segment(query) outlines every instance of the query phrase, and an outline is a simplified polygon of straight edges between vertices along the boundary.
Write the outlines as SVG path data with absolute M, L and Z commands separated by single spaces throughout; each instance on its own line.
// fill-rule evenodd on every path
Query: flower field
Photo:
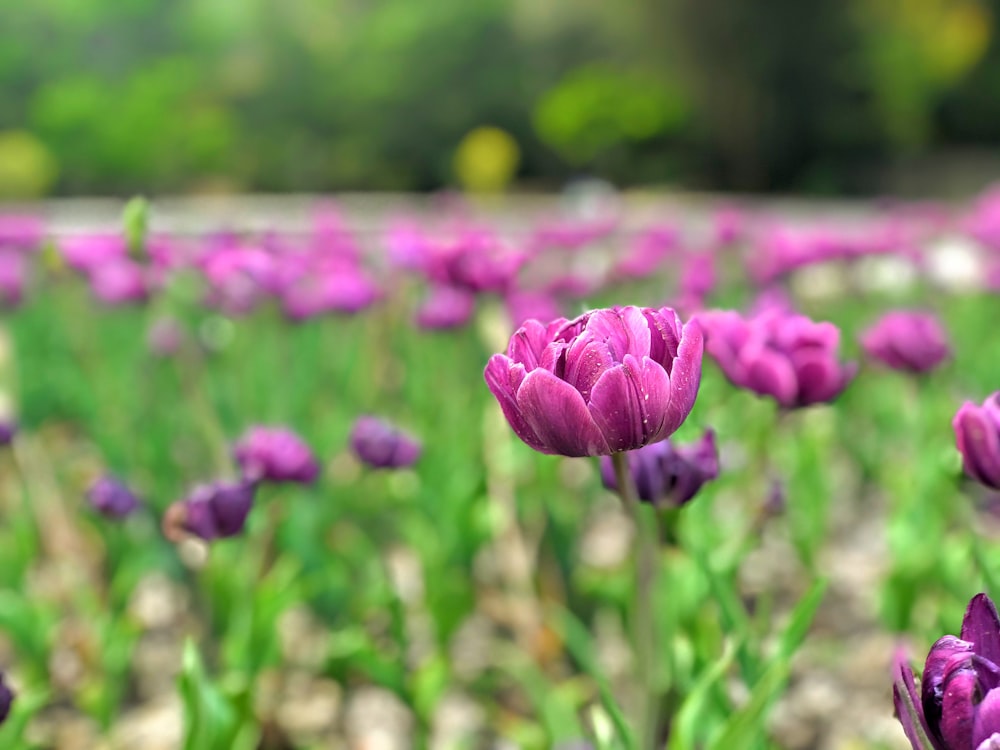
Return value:
M 928 662 L 926 684 L 939 686 L 918 714 L 893 714 L 930 645 L 958 628 L 970 599 L 1000 587 L 1000 347 L 1000 192 L 955 205 L 884 203 L 850 207 L 621 199 L 574 206 L 471 206 L 457 200 L 357 211 L 320 200 L 288 221 L 245 227 L 210 217 L 196 228 L 166 221 L 156 206 L 135 199 L 112 221 L 80 229 L 37 212 L 0 213 L 0 713 L 0 748 L 299 749 L 465 748 L 788 749 L 996 747 L 1000 627 L 981 597 L 970 606 L 974 649 L 951 648 L 964 692 L 956 699 Z

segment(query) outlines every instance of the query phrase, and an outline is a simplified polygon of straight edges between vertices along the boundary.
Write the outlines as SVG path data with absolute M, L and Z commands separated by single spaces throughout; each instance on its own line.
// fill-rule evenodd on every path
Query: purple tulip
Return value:
M 148 299 L 149 290 L 144 267 L 128 258 L 94 265 L 88 272 L 92 293 L 102 302 L 109 305 L 119 305 L 139 303 Z
M 831 401 L 844 390 L 856 374 L 856 364 L 842 364 L 838 357 L 840 331 L 831 323 L 817 323 L 804 316 L 784 313 L 778 310 L 768 310 L 748 319 L 733 311 L 710 311 L 697 317 L 706 331 L 706 349 L 733 385 L 775 399 L 782 408 L 795 408 Z
M 23 298 L 28 275 L 28 264 L 26 256 L 17 250 L 8 249 L 0 244 L 0 306 L 7 308 L 15 308 L 20 304 Z
M 893 311 L 884 316 L 861 335 L 860 342 L 867 355 L 894 369 L 915 373 L 922 373 L 932 370 L 948 358 L 951 352 L 946 332 L 937 318 L 932 314 L 913 311 Z
M 96 480 L 89 488 L 86 493 L 86 498 L 90 506 L 105 517 L 113 519 L 121 519 L 128 516 L 140 507 L 140 501 L 128 486 L 116 477 L 109 475 L 104 475 Z
M 404 468 L 415 464 L 422 451 L 422 446 L 418 440 L 388 422 L 372 416 L 362 416 L 357 419 L 351 431 L 350 440 L 352 449 L 359 460 L 373 468 Z
M 0 724 L 2 724 L 8 717 L 16 696 L 14 692 L 6 682 L 5 675 L 0 671 Z
M 5 214 L 0 216 L 0 248 L 23 251 L 36 249 L 41 243 L 45 234 L 45 227 L 43 222 L 39 217 L 27 215 L 15 215 Z
M 416 314 L 416 323 L 420 328 L 433 330 L 457 328 L 466 324 L 472 316 L 475 306 L 475 295 L 471 292 L 464 289 L 450 286 L 436 285 L 430 289 L 428 296 L 421 305 Z
M 560 318 L 546 326 L 534 319 L 526 321 L 511 338 L 507 354 L 493 354 L 485 370 L 485 379 L 513 430 L 527 444 L 540 452 L 570 456 L 604 455 L 638 448 L 668 438 L 691 412 L 700 383 L 703 348 L 702 332 L 696 321 L 683 325 L 674 310 L 665 307 L 658 310 L 628 306 L 591 311 L 571 321 Z
M 382 294 L 373 280 L 361 269 L 352 266 L 337 270 L 332 269 L 312 270 L 282 291 L 282 306 L 285 313 L 292 320 L 303 320 L 325 313 L 336 312 L 349 314 L 359 312 L 376 303 Z
M 288 428 L 278 427 L 255 426 L 245 433 L 234 446 L 234 456 L 241 469 L 243 478 L 250 481 L 312 483 L 319 473 L 319 465 L 309 446 L 294 432 Z
M 699 441 L 693 444 L 676 446 L 670 438 L 627 453 L 629 467 L 639 498 L 658 507 L 679 507 L 692 499 L 704 484 L 718 476 L 719 466 L 718 454 L 713 431 L 708 429 Z M 610 490 L 618 492 L 617 480 L 611 458 L 604 455 L 601 460 L 601 475 L 604 486 Z
M 87 274 L 105 264 L 122 261 L 128 257 L 128 247 L 125 238 L 119 234 L 103 233 L 92 233 L 67 236 L 59 239 L 58 243 L 64 259 L 69 267 Z
M 916 686 L 913 672 L 903 658 L 897 658 L 894 667 L 894 700 L 897 716 L 914 750 L 993 750 L 1000 747 L 1000 623 L 995 606 L 987 595 L 980 593 L 970 601 L 962 625 L 960 638 L 947 634 L 934 643 L 927 657 L 919 691 Z
M 529 319 L 550 320 L 560 317 L 559 306 L 553 296 L 542 291 L 526 291 L 512 290 L 505 295 L 504 302 L 510 319 L 515 327 L 519 327 Z
M 980 407 L 971 402 L 964 403 L 957 412 L 952 422 L 958 449 L 962 456 L 964 469 L 966 474 L 984 485 L 995 490 L 1000 490 L 1000 392 L 995 392 L 986 399 Z
M 256 486 L 254 482 L 242 480 L 237 482 L 219 482 L 196 486 L 186 498 L 173 504 L 168 508 L 163 521 L 165 535 L 172 540 L 177 540 L 187 533 L 208 541 L 235 536 L 242 532 L 253 503 Z

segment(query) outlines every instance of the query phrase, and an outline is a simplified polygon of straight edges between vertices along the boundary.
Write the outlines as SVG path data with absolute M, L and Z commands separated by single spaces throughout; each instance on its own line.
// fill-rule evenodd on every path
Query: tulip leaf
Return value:
M 586 673 L 595 681 L 601 698 L 602 704 L 627 750 L 634 750 L 638 747 L 636 739 L 616 700 L 602 671 L 593 656 L 594 651 L 589 632 L 583 624 L 567 609 L 553 605 L 559 631 L 570 653 Z
M 698 746 L 696 733 L 702 718 L 702 713 L 710 691 L 723 676 L 731 664 L 738 649 L 737 644 L 731 640 L 726 643 L 723 653 L 719 659 L 701 674 L 691 689 L 678 711 L 672 724 L 668 750 L 685 750 Z
M 796 606 L 780 638 L 774 659 L 753 688 L 748 702 L 731 716 L 720 733 L 709 746 L 710 750 L 751 750 L 757 746 L 758 735 L 764 728 L 766 714 L 779 695 L 789 675 L 792 657 L 804 638 L 825 593 L 826 580 L 818 580 Z

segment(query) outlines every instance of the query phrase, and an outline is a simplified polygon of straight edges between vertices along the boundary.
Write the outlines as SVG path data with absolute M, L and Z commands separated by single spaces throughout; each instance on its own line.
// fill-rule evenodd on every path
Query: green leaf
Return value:
M 597 684 L 603 707 L 612 721 L 619 736 L 628 750 L 636 750 L 638 746 L 635 736 L 614 696 L 606 679 L 593 656 L 593 648 L 590 635 L 585 626 L 567 609 L 554 605 L 557 627 L 569 651 L 583 669 Z
M 826 581 L 822 580 L 816 582 L 796 606 L 784 631 L 779 639 L 777 650 L 772 662 L 755 686 L 746 705 L 730 717 L 721 733 L 709 746 L 711 750 L 751 750 L 759 746 L 758 740 L 768 711 L 781 692 L 789 675 L 792 656 L 801 644 L 825 593 Z

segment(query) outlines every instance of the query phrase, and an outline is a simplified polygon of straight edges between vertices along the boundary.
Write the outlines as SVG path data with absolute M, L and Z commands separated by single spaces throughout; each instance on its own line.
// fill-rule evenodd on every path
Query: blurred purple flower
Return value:
M 246 432 L 234 445 L 234 458 L 240 467 L 243 479 L 252 481 L 311 483 L 317 478 L 319 465 L 310 447 L 292 430 L 284 427 L 255 426 Z
M 13 442 L 14 438 L 19 430 L 19 426 L 17 422 L 10 418 L 0 419 L 0 446 L 5 446 L 9 445 Z
M 553 320 L 561 316 L 559 307 L 552 295 L 542 291 L 525 291 L 511 290 L 505 295 L 504 299 L 507 311 L 513 326 L 518 329 L 526 320 L 533 318 L 539 320 Z
M 676 446 L 670 438 L 627 453 L 628 465 L 640 499 L 659 507 L 679 507 L 693 498 L 705 483 L 716 478 L 719 470 L 719 459 L 713 431 L 708 429 L 697 443 Z M 602 456 L 601 461 L 601 475 L 604 486 L 617 493 L 618 489 L 613 462 L 609 456 Z
M 463 288 L 475 293 L 484 292 L 503 293 L 510 286 L 527 257 L 526 253 L 516 251 L 500 240 L 493 231 L 484 228 L 464 227 L 453 240 L 431 243 L 425 261 L 425 276 L 433 283 Z
M 856 363 L 842 364 L 838 355 L 840 330 L 831 323 L 817 323 L 804 316 L 770 310 L 748 319 L 733 311 L 709 311 L 698 316 L 706 334 L 706 349 L 733 385 L 773 399 L 784 408 L 795 408 L 831 401 L 843 391 L 856 374 Z
M 475 308 L 475 295 L 467 290 L 450 286 L 434 285 L 416 313 L 416 322 L 419 327 L 426 329 L 450 329 L 465 325 L 471 317 Z
M 724 206 L 715 211 L 712 218 L 713 241 L 717 245 L 723 246 L 733 244 L 742 240 L 746 233 L 747 217 L 746 213 L 738 207 L 732 206 Z
M 107 262 L 91 267 L 88 273 L 91 289 L 96 298 L 109 305 L 118 305 L 144 302 L 149 296 L 149 286 L 147 282 L 145 268 L 132 260 L 126 258 Z
M 17 696 L 7 683 L 5 674 L 0 671 L 0 724 L 3 724 L 9 716 L 12 706 Z
M 87 274 L 103 265 L 124 260 L 128 257 L 128 247 L 125 238 L 119 234 L 101 233 L 90 233 L 66 236 L 58 239 L 57 244 L 67 265 L 74 270 Z
M 17 307 L 23 299 L 24 291 L 27 283 L 28 271 L 28 261 L 24 254 L 15 250 L 0 246 L 0 306 L 7 308 Z
M 138 498 L 126 484 L 112 475 L 104 475 L 97 479 L 88 489 L 86 493 L 86 498 L 91 508 L 108 518 L 119 519 L 125 518 L 140 507 L 140 502 Z
M 932 370 L 948 358 L 951 353 L 946 332 L 937 317 L 930 313 L 900 310 L 887 313 L 861 335 L 860 342 L 867 355 L 891 368 L 914 373 L 922 373 Z
M 0 249 L 9 249 L 21 251 L 33 250 L 41 244 L 45 235 L 45 224 L 38 216 L 2 214 L 0 218 Z
M 284 312 L 291 320 L 302 320 L 332 312 L 353 314 L 364 310 L 379 300 L 381 293 L 374 281 L 361 269 L 350 266 L 339 269 L 311 269 L 282 291 L 281 299 Z
M 1000 392 L 996 392 L 987 397 L 981 407 L 967 401 L 960 407 L 952 422 L 958 449 L 962 456 L 965 473 L 973 479 L 994 490 L 1000 490 Z
M 570 321 L 560 318 L 546 326 L 536 320 L 527 320 L 512 337 L 506 354 L 493 354 L 485 370 L 485 379 L 513 430 L 529 446 L 541 452 L 571 456 L 604 455 L 638 448 L 668 438 L 681 424 L 692 409 L 700 383 L 703 346 L 701 330 L 696 321 L 683 325 L 674 310 L 631 307 L 594 310 Z
M 662 224 L 648 228 L 636 235 L 632 242 L 627 255 L 616 264 L 611 275 L 618 278 L 645 278 L 651 274 L 679 247 L 680 233 L 676 226 L 668 224 Z
M 359 460 L 373 468 L 405 468 L 415 463 L 422 452 L 422 446 L 417 439 L 388 422 L 373 416 L 366 415 L 357 418 L 350 435 L 350 443 L 353 451 Z
M 963 620 L 960 637 L 945 635 L 935 642 L 926 659 L 919 691 L 912 669 L 899 654 L 894 661 L 893 689 L 896 714 L 914 750 L 994 750 L 1000 747 L 1000 623 L 995 606 L 987 595 L 980 593 L 970 601 Z
M 163 523 L 165 536 L 177 542 L 186 532 L 207 541 L 234 536 L 242 532 L 253 504 L 256 484 L 245 480 L 235 482 L 218 482 L 196 486 L 186 498 L 171 505 L 165 514 Z

